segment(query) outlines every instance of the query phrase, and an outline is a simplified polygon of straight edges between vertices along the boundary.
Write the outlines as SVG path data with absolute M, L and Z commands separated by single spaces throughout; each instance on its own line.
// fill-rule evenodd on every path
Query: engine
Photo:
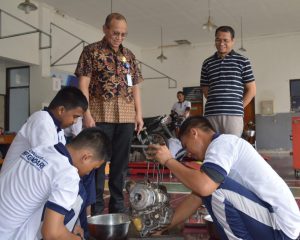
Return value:
M 138 183 L 131 182 L 127 183 L 126 188 L 129 194 L 129 199 L 131 215 L 134 224 L 141 237 L 146 237 L 155 232 L 165 227 L 171 223 L 172 218 L 173 214 L 173 210 L 170 206 L 169 197 L 166 187 L 160 184 L 152 183 L 147 181 Z

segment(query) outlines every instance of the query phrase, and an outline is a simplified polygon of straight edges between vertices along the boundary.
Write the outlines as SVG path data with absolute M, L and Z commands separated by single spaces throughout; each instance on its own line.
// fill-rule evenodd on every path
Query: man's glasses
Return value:
M 215 39 L 215 43 L 219 43 L 217 44 L 223 43 L 227 44 L 228 43 L 232 40 L 229 39 Z
M 118 38 L 118 37 L 122 38 L 126 38 L 128 34 L 129 33 L 122 33 L 114 31 L 113 30 L 112 35 L 113 37 Z

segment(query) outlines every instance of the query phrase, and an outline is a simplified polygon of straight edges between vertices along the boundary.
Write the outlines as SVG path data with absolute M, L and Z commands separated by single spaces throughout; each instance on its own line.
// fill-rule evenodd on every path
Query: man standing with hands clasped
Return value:
M 206 59 L 202 65 L 200 86 L 207 101 L 205 105 L 205 115 L 216 131 L 220 133 L 233 134 L 240 137 L 243 131 L 243 119 L 244 109 L 251 101 L 257 92 L 251 65 L 249 59 L 239 54 L 232 49 L 235 41 L 235 31 L 229 26 L 222 26 L 217 28 L 215 34 L 215 44 L 217 51 L 214 55 Z
M 118 13 L 111 13 L 106 19 L 103 29 L 105 36 L 101 41 L 89 45 L 84 48 L 79 60 L 75 74 L 79 77 L 79 87 L 89 100 L 89 108 L 83 116 L 83 127 L 90 127 L 97 126 L 107 134 L 112 141 L 113 153 L 110 162 L 109 187 L 110 191 L 109 213 L 118 213 L 126 211 L 124 204 L 123 190 L 125 177 L 126 173 L 132 136 L 134 130 L 140 132 L 143 126 L 139 84 L 143 79 L 137 64 L 134 54 L 128 49 L 121 44 L 127 35 L 127 22 L 124 16 Z M 105 175 L 105 163 L 97 172 L 97 201 L 92 210 L 92 214 L 101 214 L 104 208 L 104 203 L 103 196 Z

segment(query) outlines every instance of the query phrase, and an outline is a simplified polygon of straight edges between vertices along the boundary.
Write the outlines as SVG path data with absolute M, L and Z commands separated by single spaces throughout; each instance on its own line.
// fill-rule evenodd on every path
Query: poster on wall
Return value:
M 73 86 L 78 87 L 78 78 L 74 75 L 67 72 L 60 71 L 56 70 L 51 70 L 51 75 L 53 82 L 53 90 L 57 91 L 64 87 L 69 86 Z
M 197 87 L 184 87 L 183 90 L 185 96 L 185 100 L 190 101 L 191 103 L 191 108 L 190 115 L 192 116 L 196 116 L 203 115 L 203 95 L 200 86 L 195 86 Z
M 193 103 L 195 102 L 196 103 L 202 103 L 203 101 L 202 92 L 200 86 L 195 86 L 197 87 L 184 87 L 183 90 L 185 96 L 185 100 L 189 101 Z

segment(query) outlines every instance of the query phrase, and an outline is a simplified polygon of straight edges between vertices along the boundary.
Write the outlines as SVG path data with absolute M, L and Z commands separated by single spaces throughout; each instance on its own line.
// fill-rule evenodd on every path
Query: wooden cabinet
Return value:
M 249 122 L 251 122 L 255 123 L 255 99 L 253 98 L 251 102 L 248 104 L 244 110 L 244 126 L 246 127 Z
M 7 145 L 11 144 L 15 136 L 15 134 L 3 134 L 5 135 L 0 135 L 0 144 L 9 144 Z
M 255 101 L 254 97 L 251 102 L 248 104 L 244 110 L 244 132 L 243 134 L 245 139 L 253 145 L 255 145 L 256 138 L 255 137 Z M 253 131 L 254 131 L 254 132 L 250 132 Z
M 203 103 L 201 102 L 192 102 L 191 106 L 190 115 L 191 116 L 202 116 L 203 114 Z

